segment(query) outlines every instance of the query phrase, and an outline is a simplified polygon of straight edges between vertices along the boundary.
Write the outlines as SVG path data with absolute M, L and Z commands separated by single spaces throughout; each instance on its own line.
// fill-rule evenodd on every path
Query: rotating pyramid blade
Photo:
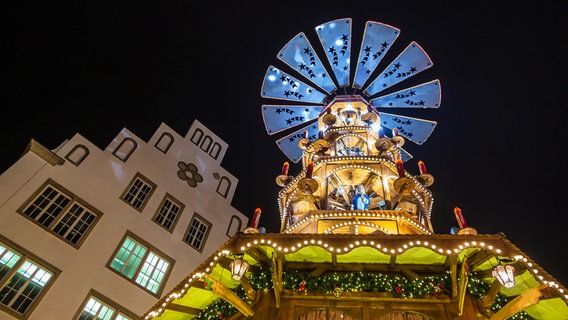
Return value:
M 262 105 L 262 112 L 263 118 L 267 132 L 270 135 L 304 124 L 312 120 L 317 118 L 320 113 L 323 109 L 323 106 L 303 106 L 281 105 Z
M 426 52 L 414 41 L 379 75 L 364 91 L 366 95 L 371 96 L 389 87 L 413 76 L 426 69 L 430 68 L 433 64 Z
M 331 21 L 327 23 L 317 26 L 316 29 L 320 42 L 326 53 L 329 62 L 331 66 L 336 79 L 340 87 L 344 87 L 349 86 L 351 41 L 351 34 L 352 18 L 346 18 Z
M 323 93 L 272 66 L 269 66 L 265 75 L 261 90 L 261 96 L 264 98 L 270 98 L 282 100 L 308 102 L 320 104 L 323 104 L 327 94 Z
M 407 162 L 409 160 L 413 158 L 413 156 L 408 152 L 405 149 L 401 148 L 400 149 L 400 153 L 401 159 L 403 162 Z
M 390 129 L 397 128 L 400 135 L 417 144 L 422 145 L 434 130 L 437 122 L 428 120 L 409 117 L 387 113 L 379 112 L 381 126 Z
M 409 88 L 398 91 L 391 94 L 372 99 L 369 101 L 375 108 L 437 108 L 440 106 L 441 96 L 441 88 L 439 80 L 434 80 L 429 82 Z
M 296 163 L 302 158 L 303 152 L 298 145 L 299 140 L 304 137 L 304 131 L 307 131 L 308 139 L 313 142 L 318 136 L 318 130 L 317 123 L 315 123 L 310 125 L 303 127 L 296 131 L 276 141 L 277 145 L 288 158 L 294 163 Z
M 277 57 L 298 72 L 329 94 L 337 89 L 333 81 L 309 42 L 304 33 L 301 32 L 288 42 L 278 54 Z
M 363 87 L 363 86 L 389 49 L 397 38 L 400 33 L 400 29 L 381 23 L 368 21 L 365 27 L 364 35 L 357 62 L 353 86 L 354 88 L 359 89 Z

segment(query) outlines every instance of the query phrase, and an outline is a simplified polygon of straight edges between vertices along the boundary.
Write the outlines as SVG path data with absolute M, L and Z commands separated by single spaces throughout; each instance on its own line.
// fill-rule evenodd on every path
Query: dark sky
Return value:
M 408 115 L 437 121 L 438 125 L 426 143 L 419 147 L 408 141 L 405 147 L 414 157 L 404 167 L 417 175 L 417 160 L 423 160 L 436 181 L 431 188 L 435 198 L 432 219 L 436 233 L 446 233 L 457 224 L 452 211 L 456 205 L 462 209 L 468 224 L 483 234 L 503 233 L 516 245 L 564 285 L 568 285 L 566 180 L 567 164 L 561 153 L 566 145 L 565 121 L 568 38 L 565 1 L 508 5 L 458 1 L 459 5 L 443 5 L 425 1 L 321 1 L 263 1 L 261 5 L 238 4 L 234 1 L 156 1 L 149 2 L 97 1 L 45 1 L 34 4 L 17 1 L 3 4 L 2 115 L 0 119 L 0 137 L 3 148 L 0 170 L 4 171 L 17 160 L 32 137 L 52 150 L 76 133 L 82 134 L 103 150 L 124 126 L 147 141 L 162 121 L 184 136 L 194 119 L 201 121 L 230 145 L 222 165 L 240 180 L 233 204 L 238 209 L 251 217 L 256 207 L 263 209 L 260 224 L 272 232 L 279 232 L 279 218 L 276 196 L 279 189 L 274 180 L 286 158 L 265 130 L 260 110 L 266 100 L 259 97 L 262 80 L 269 65 L 282 66 L 276 58 L 278 51 L 300 31 L 315 40 L 315 26 L 339 18 L 352 17 L 354 39 L 361 36 L 365 22 L 369 20 L 386 23 L 402 30 L 391 51 L 398 53 L 411 41 L 419 42 L 435 65 L 422 73 L 425 80 L 440 79 L 442 87 L 441 108 Z M 290 172 L 293 176 L 301 170 L 299 164 L 291 164 Z M 352 54 L 357 54 L 360 44 L 355 41 Z

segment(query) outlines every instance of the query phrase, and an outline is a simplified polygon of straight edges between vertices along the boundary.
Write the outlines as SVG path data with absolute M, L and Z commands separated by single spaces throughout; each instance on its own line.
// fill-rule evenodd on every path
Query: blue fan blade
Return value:
M 277 145 L 283 152 L 292 162 L 297 163 L 303 155 L 303 150 L 298 146 L 298 142 L 303 136 L 306 129 L 308 133 L 308 140 L 312 141 L 316 140 L 318 136 L 318 127 L 317 123 L 315 123 L 304 127 L 276 141 Z
M 353 87 L 359 89 L 363 86 L 391 46 L 400 34 L 400 29 L 381 23 L 368 21 L 366 25 L 357 63 Z
M 370 103 L 377 108 L 437 108 L 440 106 L 441 96 L 441 88 L 439 80 L 435 80 L 409 88 L 370 100 Z
M 309 42 L 304 33 L 300 33 L 288 42 L 279 53 L 277 57 L 298 72 L 329 94 L 337 89 L 333 81 Z
M 413 76 L 426 69 L 430 68 L 433 64 L 432 62 L 424 50 L 415 42 L 411 42 L 411 44 L 369 85 L 364 91 L 365 94 L 371 96 L 389 87 Z
M 400 148 L 401 155 L 401 159 L 403 162 L 407 162 L 409 160 L 413 158 L 413 156 L 404 149 L 402 148 Z
M 325 51 L 329 62 L 331 66 L 336 79 L 340 87 L 345 87 L 349 85 L 350 81 L 349 77 L 350 73 L 351 32 L 352 19 L 350 18 L 336 20 L 320 25 L 315 28 L 321 44 Z
M 273 66 L 269 66 L 265 75 L 261 90 L 261 96 L 264 98 L 271 98 L 283 100 L 307 102 L 322 104 L 326 98 L 325 94 L 279 70 Z
M 303 106 L 281 105 L 262 105 L 262 114 L 266 130 L 269 135 L 271 135 L 299 125 L 304 124 L 312 120 L 317 118 L 323 109 L 323 106 Z
M 433 121 L 409 117 L 387 113 L 379 112 L 381 126 L 390 129 L 397 128 L 400 135 L 417 144 L 422 145 L 434 130 L 437 122 Z

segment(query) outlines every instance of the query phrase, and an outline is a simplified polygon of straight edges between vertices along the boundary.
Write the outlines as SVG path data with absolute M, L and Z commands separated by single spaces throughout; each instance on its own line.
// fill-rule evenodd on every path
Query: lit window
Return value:
M 155 185 L 148 180 L 143 177 L 142 175 L 138 174 L 133 180 L 127 189 L 127 191 L 122 195 L 122 199 L 136 209 L 136 210 L 141 211 L 149 199 L 150 196 L 155 189 Z
M 157 295 L 165 281 L 170 268 L 171 262 L 156 252 L 156 250 L 138 240 L 136 240 L 131 236 L 127 236 L 114 256 L 109 267 L 116 271 L 128 279 L 147 290 Z
M 24 215 L 43 227 L 49 230 L 54 234 L 69 243 L 75 246 L 79 246 L 88 232 L 93 229 L 95 223 L 100 215 L 87 208 L 88 206 L 80 200 L 74 198 L 61 188 L 55 187 L 53 183 L 49 183 L 44 185 L 38 195 L 30 200 L 23 208 L 20 213 Z
M 25 316 L 26 312 L 33 309 L 33 306 L 43 294 L 46 289 L 53 281 L 56 272 L 50 270 L 29 258 L 25 253 L 18 252 L 3 242 L 0 242 L 0 307 Z
M 75 319 L 80 320 L 133 320 L 137 318 L 136 316 L 131 313 L 97 292 L 92 291 L 86 302 Z
M 191 221 L 187 232 L 183 239 L 187 243 L 194 248 L 200 252 L 203 250 L 209 231 L 211 227 L 211 224 L 196 213 L 193 217 Z
M 168 230 L 171 231 L 175 225 L 183 207 L 178 201 L 169 195 L 166 195 L 162 202 L 160 207 L 153 220 Z

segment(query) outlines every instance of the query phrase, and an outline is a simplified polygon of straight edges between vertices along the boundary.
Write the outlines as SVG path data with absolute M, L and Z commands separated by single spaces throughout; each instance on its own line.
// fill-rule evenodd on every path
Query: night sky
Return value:
M 305 32 L 314 47 L 319 46 L 314 27 L 332 20 L 349 17 L 353 19 L 353 39 L 361 39 L 366 20 L 381 22 L 401 29 L 401 34 L 389 52 L 393 58 L 412 41 L 419 42 L 435 64 L 410 83 L 414 85 L 434 79 L 441 80 L 442 100 L 440 108 L 431 110 L 400 110 L 400 114 L 437 121 L 437 128 L 421 147 L 408 141 L 404 147 L 415 157 L 404 164 L 409 173 L 418 174 L 417 161 L 423 160 L 436 182 L 430 187 L 435 198 L 432 220 L 436 233 L 446 233 L 457 224 L 453 214 L 453 207 L 460 206 L 468 224 L 482 234 L 503 233 L 526 254 L 564 285 L 568 285 L 566 180 L 567 164 L 561 153 L 566 145 L 565 121 L 568 38 L 565 1 L 509 5 L 478 2 L 441 5 L 424 1 L 368 1 L 320 2 L 264 1 L 261 5 L 195 1 L 111 2 L 47 1 L 31 4 L 17 1 L 3 4 L 2 115 L 0 119 L 0 137 L 3 149 L 0 166 L 2 172 L 18 159 L 32 137 L 52 150 L 78 132 L 103 150 L 124 126 L 147 141 L 162 122 L 184 136 L 194 119 L 198 119 L 230 145 L 222 166 L 240 179 L 232 206 L 251 217 L 256 207 L 263 209 L 260 224 L 270 232 L 279 232 L 276 176 L 286 158 L 275 143 L 277 137 L 266 134 L 261 114 L 261 104 L 275 103 L 260 97 L 263 77 L 270 64 L 292 73 L 275 57 L 282 47 L 299 32 Z M 356 59 L 361 42 L 353 41 L 352 60 Z M 301 170 L 300 164 L 291 164 L 290 174 L 295 175 Z M 390 62 L 387 55 L 378 69 Z

